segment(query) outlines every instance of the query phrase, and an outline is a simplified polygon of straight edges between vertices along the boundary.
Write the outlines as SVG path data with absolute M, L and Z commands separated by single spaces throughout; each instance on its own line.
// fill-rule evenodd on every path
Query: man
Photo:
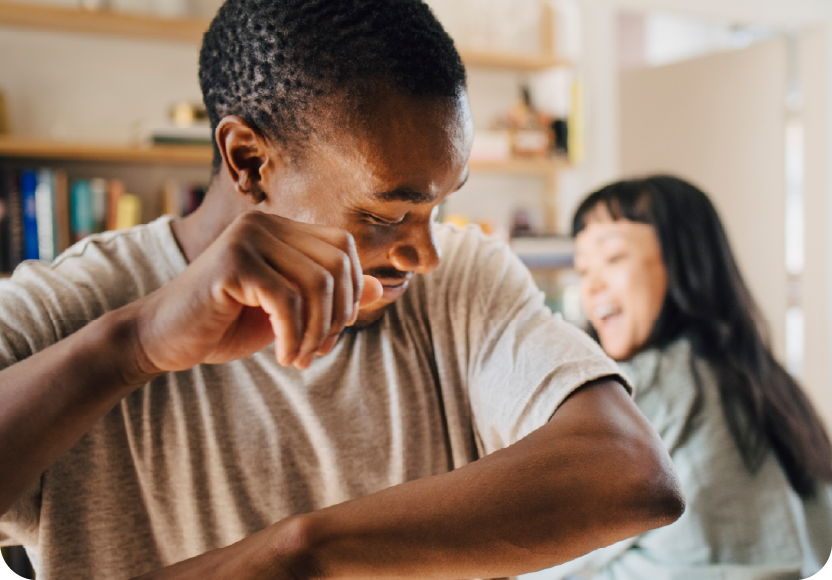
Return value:
M 41 578 L 254 578 L 363 577 L 446 578 L 497 577 L 545 568 L 676 519 L 684 508 L 675 475 L 659 440 L 631 402 L 615 367 L 590 340 L 547 312 L 527 272 L 502 244 L 470 231 L 435 225 L 438 204 L 465 182 L 472 132 L 462 65 L 450 39 L 421 0 L 227 0 L 206 34 L 200 56 L 200 80 L 215 133 L 215 173 L 203 206 L 194 215 L 86 239 L 50 265 L 23 265 L 0 289 L 0 398 L 0 542 L 22 542 L 35 554 Z

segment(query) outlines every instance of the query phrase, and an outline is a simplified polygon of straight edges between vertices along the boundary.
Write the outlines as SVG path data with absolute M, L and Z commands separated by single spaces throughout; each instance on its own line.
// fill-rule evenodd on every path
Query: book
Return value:
M 9 204 L 10 186 L 8 177 L 9 175 L 9 168 L 0 164 L 0 273 L 10 272 L 12 268 L 11 266 L 9 246 L 10 219 Z
M 47 168 L 42 168 L 37 171 L 37 183 L 35 191 L 35 207 L 37 226 L 37 239 L 39 260 L 52 261 L 55 256 L 56 244 L 54 222 L 54 204 L 53 171 Z
M 123 193 L 118 200 L 116 225 L 115 229 L 127 229 L 141 223 L 141 202 L 138 196 L 127 193 Z
M 65 170 L 55 170 L 53 175 L 54 193 L 55 230 L 56 246 L 56 255 L 58 255 L 66 250 L 71 244 L 71 230 L 69 204 L 68 177 Z
M 37 174 L 35 170 L 31 169 L 25 169 L 21 172 L 20 183 L 23 219 L 22 218 L 23 232 L 23 239 L 24 259 L 39 259 L 39 250 L 37 224 L 36 197 L 35 194 L 37 187 Z
M 93 214 L 94 224 L 94 232 L 101 232 L 107 230 L 107 180 L 100 178 L 95 178 L 90 180 L 90 185 L 92 193 Z
M 23 213 L 19 171 L 9 170 L 5 178 L 7 185 L 8 194 L 7 199 L 7 209 L 9 220 L 8 255 L 9 253 L 8 268 L 9 272 L 13 271 L 19 263 L 23 261 L 24 257 Z
M 76 242 L 95 232 L 95 220 L 93 202 L 93 193 L 90 180 L 85 179 L 81 179 L 74 182 L 71 189 L 70 201 L 73 241 Z
M 112 230 L 117 229 L 118 217 L 118 207 L 120 198 L 125 194 L 125 185 L 120 179 L 110 179 L 107 184 L 107 200 L 106 223 L 106 230 Z

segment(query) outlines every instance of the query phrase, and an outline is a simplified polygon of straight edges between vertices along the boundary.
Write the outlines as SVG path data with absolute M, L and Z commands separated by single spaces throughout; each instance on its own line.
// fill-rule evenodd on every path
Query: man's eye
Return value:
M 396 219 L 387 218 L 383 218 L 372 214 L 365 214 L 365 218 L 369 220 L 372 223 L 378 225 L 385 225 L 387 226 L 399 224 L 403 221 L 404 217 Z

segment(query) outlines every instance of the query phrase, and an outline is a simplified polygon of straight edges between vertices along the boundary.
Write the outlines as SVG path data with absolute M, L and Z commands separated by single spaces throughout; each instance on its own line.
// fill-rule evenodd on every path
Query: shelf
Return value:
M 459 48 L 460 55 L 466 67 L 473 67 L 516 70 L 527 72 L 540 71 L 559 66 L 570 66 L 569 61 L 552 56 L 521 53 L 490 52 L 474 51 Z
M 210 165 L 212 158 L 212 148 L 207 146 L 186 146 L 158 145 L 150 147 L 98 144 L 72 143 L 44 140 L 33 140 L 10 137 L 0 137 L 0 157 L 25 158 L 35 159 L 135 163 L 145 163 L 181 165 Z
M 26 139 L 11 137 L 0 137 L 0 157 L 34 159 L 133 163 L 143 163 L 193 165 L 210 165 L 212 158 L 212 148 L 205 146 L 184 146 L 160 145 L 145 147 L 91 143 L 66 143 L 57 141 Z M 489 172 L 511 174 L 549 176 L 568 165 L 564 159 L 514 159 L 496 162 L 471 160 L 468 167 L 474 172 Z
M 89 33 L 139 37 L 191 43 L 200 43 L 203 35 L 208 26 L 208 22 L 200 19 L 166 18 L 120 13 L 108 11 L 91 11 L 78 8 L 71 8 L 13 2 L 0 0 L 0 24 L 79 33 Z
M 165 18 L 106 11 L 91 11 L 82 9 L 23 3 L 0 0 L 0 24 L 61 31 L 147 38 L 199 44 L 209 24 L 209 20 L 182 18 Z M 558 66 L 569 65 L 567 61 L 543 54 L 507 53 L 459 49 L 465 66 L 530 71 L 537 71 Z
M 548 177 L 567 167 L 568 163 L 566 160 L 558 158 L 516 158 L 505 161 L 485 161 L 469 160 L 469 169 L 474 172 L 489 172 L 520 175 L 535 175 Z

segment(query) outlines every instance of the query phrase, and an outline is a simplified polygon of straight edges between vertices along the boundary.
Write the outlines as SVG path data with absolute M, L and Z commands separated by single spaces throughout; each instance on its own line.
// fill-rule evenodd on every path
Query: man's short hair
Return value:
M 212 129 L 227 115 L 239 115 L 264 135 L 289 148 L 305 141 L 316 128 L 316 109 L 326 97 L 335 95 L 347 99 L 375 87 L 394 90 L 409 96 L 456 97 L 466 88 L 465 69 L 451 39 L 422 0 L 227 0 L 219 10 L 204 37 L 200 55 L 200 84 Z M 222 159 L 214 141 L 214 170 L 219 168 Z

